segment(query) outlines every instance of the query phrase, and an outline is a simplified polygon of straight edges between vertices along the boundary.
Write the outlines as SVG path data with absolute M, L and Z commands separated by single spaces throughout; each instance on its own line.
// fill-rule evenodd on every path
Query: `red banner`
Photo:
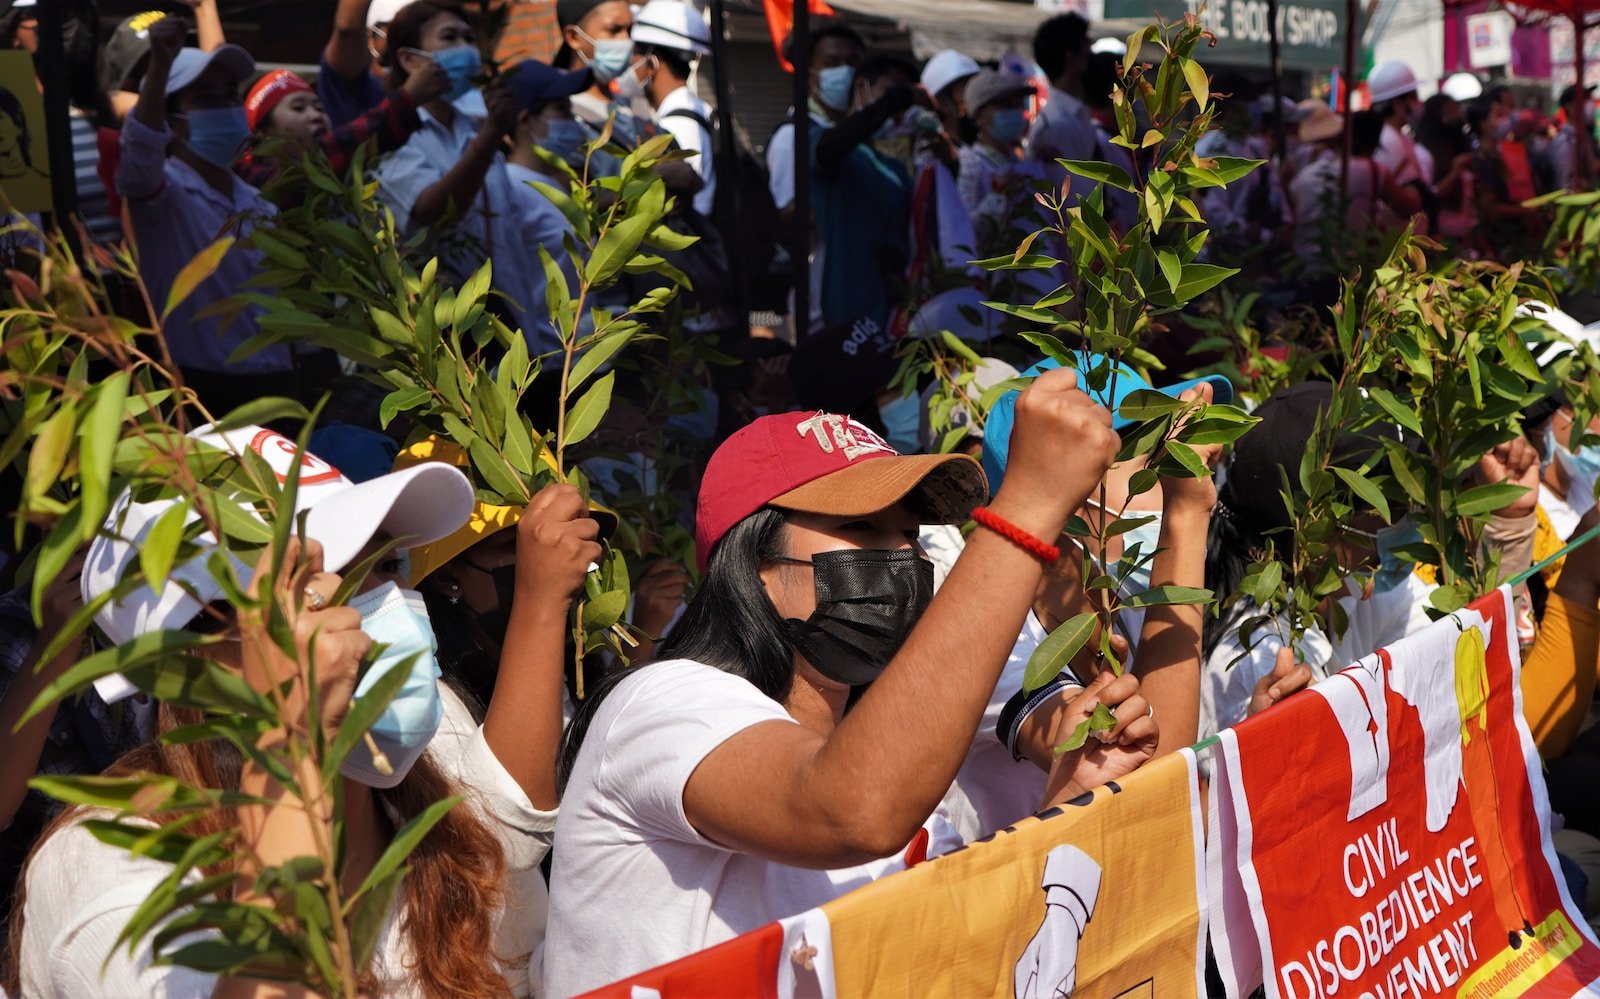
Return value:
M 1549 836 L 1549 809 L 1537 753 L 1521 713 L 1518 654 L 1509 595 L 1502 590 L 1314 686 L 1309 692 L 1222 734 L 1213 783 L 1208 857 L 1214 948 L 1231 996 L 1244 995 L 1261 983 L 1272 999 L 1324 999 L 1335 996 L 1384 999 L 1445 994 L 1470 999 L 1517 995 L 1573 995 L 1600 983 L 1600 948 L 1567 892 Z

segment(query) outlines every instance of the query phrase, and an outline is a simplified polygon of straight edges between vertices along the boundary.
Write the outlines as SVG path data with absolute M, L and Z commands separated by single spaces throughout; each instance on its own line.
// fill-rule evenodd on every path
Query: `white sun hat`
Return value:
M 462 471 L 446 463 L 426 462 L 357 484 L 311 452 L 299 452 L 292 441 L 266 428 L 252 426 L 218 434 L 204 427 L 190 434 L 202 443 L 241 456 L 249 450 L 263 458 L 282 483 L 296 460 L 301 464 L 295 511 L 305 513 L 306 536 L 323 544 L 325 569 L 334 573 L 350 565 L 379 531 L 401 540 L 401 549 L 437 541 L 464 525 L 474 505 L 474 490 Z M 224 593 L 207 568 L 207 557 L 218 545 L 209 532 L 198 539 L 200 550 L 172 569 L 161 591 L 146 586 L 102 608 L 94 621 L 108 640 L 120 644 L 151 631 L 183 628 Z M 86 602 L 114 588 L 140 556 L 141 549 L 158 520 L 179 501 L 168 499 L 139 503 L 125 492 L 117 501 L 100 534 L 90 543 L 81 579 L 81 593 Z M 96 681 L 96 689 L 108 703 L 134 693 L 134 687 L 118 674 Z M 234 569 L 246 584 L 254 569 L 234 559 Z

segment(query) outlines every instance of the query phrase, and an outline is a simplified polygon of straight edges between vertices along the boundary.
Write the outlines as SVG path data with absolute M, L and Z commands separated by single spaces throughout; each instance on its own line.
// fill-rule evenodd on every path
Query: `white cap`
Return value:
M 1470 101 L 1482 95 L 1483 91 L 1483 84 L 1475 75 L 1465 72 L 1459 72 L 1446 79 L 1441 88 L 1441 92 L 1446 96 L 1458 102 Z
M 366 23 L 369 30 L 380 28 L 393 20 L 396 15 L 411 0 L 371 0 L 367 10 Z
M 1126 43 L 1123 39 L 1115 37 L 1105 37 L 1097 40 L 1091 45 L 1091 53 L 1098 54 L 1111 54 L 1119 57 L 1126 55 L 1127 49 Z
M 649 0 L 634 16 L 631 38 L 637 44 L 645 44 L 703 55 L 711 53 L 711 36 L 704 15 L 690 5 L 679 0 Z
M 1371 101 L 1376 105 L 1416 91 L 1418 86 L 1414 72 L 1407 64 L 1398 60 L 1390 60 L 1376 67 L 1368 77 L 1367 82 Z
M 255 73 L 256 65 L 252 56 L 240 46 L 229 43 L 210 51 L 189 47 L 182 48 L 178 53 L 169 71 L 165 93 L 169 96 L 178 92 L 192 84 L 214 63 L 226 70 L 240 86 Z
M 921 73 L 920 84 L 930 96 L 935 96 L 955 82 L 975 75 L 981 68 L 973 58 L 953 49 L 946 49 L 937 53 L 928 60 Z
M 14 10 L 17 9 L 30 8 L 36 6 L 37 0 L 14 0 L 10 8 Z
M 217 435 L 203 427 L 190 434 L 203 444 L 241 456 L 247 449 L 263 457 L 282 482 L 297 456 L 301 466 L 295 511 L 306 511 L 306 535 L 323 545 L 325 569 L 334 573 L 349 565 L 380 530 L 401 540 L 404 548 L 430 543 L 451 534 L 465 523 L 474 506 L 474 489 L 460 470 L 442 462 L 426 462 L 357 484 L 314 454 L 297 452 L 294 442 L 262 427 L 247 427 Z M 159 592 L 147 586 L 99 610 L 94 621 L 110 641 L 121 644 L 142 633 L 186 627 L 207 604 L 224 596 L 205 564 L 216 545 L 215 537 L 206 533 L 197 539 L 200 551 L 172 569 L 166 586 Z M 118 500 L 100 533 L 91 541 L 80 581 L 84 601 L 114 588 L 139 555 L 142 545 L 161 516 L 178 502 L 168 499 L 136 504 L 126 492 Z M 134 690 L 118 675 L 95 683 L 103 698 L 112 702 Z M 241 582 L 248 582 L 254 568 L 234 560 Z

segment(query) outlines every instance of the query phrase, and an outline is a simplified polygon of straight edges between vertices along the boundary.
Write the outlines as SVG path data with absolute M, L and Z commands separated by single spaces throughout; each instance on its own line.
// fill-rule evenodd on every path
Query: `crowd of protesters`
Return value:
M 701 445 L 679 503 L 696 563 L 651 562 L 637 584 L 628 620 L 646 639 L 627 661 L 600 658 L 580 700 L 567 641 L 570 610 L 606 540 L 631 527 L 566 484 L 544 488 L 524 509 L 478 500 L 454 445 L 361 419 L 319 431 L 306 455 L 259 427 L 208 435 L 213 446 L 325 471 L 299 495 L 309 541 L 293 552 L 295 620 L 326 695 L 297 721 L 337 728 L 373 641 L 412 675 L 376 727 L 388 766 L 357 750 L 343 769 L 343 848 L 358 880 L 399 825 L 451 793 L 466 799 L 415 854 L 362 990 L 392 996 L 572 996 L 795 914 L 1093 788 L 1276 704 L 1356 659 L 1426 626 L 1431 580 L 1394 554 L 1413 529 L 1361 509 L 1345 528 L 1341 564 L 1371 584 L 1336 596 L 1350 627 L 1288 646 L 1247 600 L 1124 612 L 1110 641 L 1133 666 L 1121 676 L 1103 669 L 1096 640 L 1044 688 L 1023 691 L 1023 669 L 1049 631 L 1090 607 L 1069 517 L 1095 523 L 1123 508 L 1138 466 L 1119 461 L 1122 397 L 1150 384 L 1130 368 L 1106 391 L 1039 357 L 984 360 L 974 392 L 1026 372 L 953 453 L 938 454 L 925 395 L 892 388 L 894 340 L 947 330 L 982 346 L 994 333 L 977 302 L 998 295 L 1029 304 L 1070 275 L 983 273 L 971 261 L 1007 252 L 1048 220 L 1037 192 L 1087 193 L 1060 159 L 1138 166 L 1112 138 L 1117 56 L 1092 45 L 1088 22 L 1068 13 L 1040 25 L 1026 76 L 944 50 L 921 65 L 875 54 L 844 20 L 816 18 L 809 39 L 809 102 L 766 139 L 764 156 L 721 157 L 715 112 L 693 85 L 712 40 L 703 14 L 681 0 L 557 0 L 561 51 L 487 72 L 473 19 L 448 0 L 341 0 L 314 82 L 256 62 L 224 38 L 213 0 L 194 0 L 194 21 L 155 12 L 128 17 L 90 58 L 96 84 L 73 91 L 74 180 L 89 242 L 134 245 L 149 301 L 162 302 L 192 256 L 293 206 L 279 180 L 291 159 L 317 156 L 344 174 L 364 147 L 378 195 L 411 245 L 457 283 L 491 260 L 498 307 L 537 355 L 559 345 L 545 311 L 544 251 L 569 275 L 572 221 L 539 191 L 605 132 L 617 153 L 664 133 L 687 155 L 657 167 L 680 220 L 708 246 L 692 310 L 671 320 L 734 358 L 734 374 L 707 378 L 688 408 L 652 425 L 646 376 L 625 377 L 602 436 L 626 456 L 587 459 L 600 500 L 620 481 L 669 474 L 658 440 L 672 431 Z M 68 617 L 116 588 L 170 502 L 128 498 L 110 528 L 52 582 L 36 620 L 21 576 L 0 600 L 0 796 L 7 951 L 0 983 L 10 996 L 299 994 L 155 962 L 148 943 L 120 946 L 121 928 L 171 868 L 111 848 L 26 782 L 36 774 L 161 772 L 259 796 L 234 816 L 260 865 L 310 851 L 296 801 L 268 794 L 274 778 L 225 742 L 154 741 L 197 718 L 190 711 L 105 686 L 16 727 L 25 707 L 84 650 L 39 659 Z M 1385 63 L 1367 81 L 1372 107 L 1348 121 L 1321 101 L 1275 102 L 1244 76 L 1217 75 L 1223 109 L 1200 154 L 1268 160 L 1263 170 L 1206 197 L 1214 260 L 1245 260 L 1283 288 L 1311 287 L 1337 263 L 1328 231 L 1361 234 L 1413 222 L 1469 254 L 1502 255 L 1538 229 L 1535 194 L 1591 185 L 1596 163 L 1588 91 L 1567 88 L 1553 121 L 1493 88 L 1464 104 L 1442 95 L 1423 102 L 1409 68 Z M 1236 448 L 1198 447 L 1217 479 L 1164 479 L 1127 509 L 1146 521 L 1119 543 L 1161 553 L 1125 584 L 1236 590 L 1248 562 L 1288 525 L 1280 496 L 1332 391 L 1308 381 L 1268 397 Z M 1523 706 L 1547 766 L 1564 870 L 1586 912 L 1600 915 L 1600 728 L 1590 727 L 1600 661 L 1600 541 L 1590 541 L 1533 577 L 1525 604 Z M 1495 515 L 1485 541 L 1509 576 L 1595 526 L 1600 447 L 1574 445 L 1573 406 L 1555 389 L 1523 414 L 1523 436 L 1482 456 L 1475 476 L 1529 487 Z M 215 414 L 261 396 L 337 384 L 339 366 L 284 344 L 234 356 L 258 330 L 259 308 L 216 315 L 265 264 L 239 242 L 163 325 L 173 364 Z M 296 669 L 240 639 L 258 625 L 229 607 L 197 558 L 165 585 L 101 603 L 96 642 L 189 626 L 221 637 L 205 654 L 260 686 Z M 345 607 L 333 605 L 341 575 L 394 537 L 410 548 L 377 564 Z M 810 219 L 796 218 L 796 114 L 809 115 Z M 1157 387 L 1183 400 L 1229 402 L 1236 387 L 1215 375 Z M 1054 749 L 1102 704 L 1115 723 L 1074 752 Z M 4 44 L 32 45 L 32 7 L 16 5 L 0 24 Z M 1377 427 L 1337 446 L 1358 465 L 1399 428 Z M 1566 352 L 1594 330 L 1553 326 L 1541 364 Z M 798 269 L 810 274 L 810 315 L 785 321 Z M 1116 191 L 1103 204 L 1111 227 L 1137 222 L 1137 204 Z M 804 224 L 810 267 L 795 269 L 789 233 Z M 745 265 L 743 286 L 717 281 L 733 255 Z M 8 584 L 27 552 L 4 552 Z

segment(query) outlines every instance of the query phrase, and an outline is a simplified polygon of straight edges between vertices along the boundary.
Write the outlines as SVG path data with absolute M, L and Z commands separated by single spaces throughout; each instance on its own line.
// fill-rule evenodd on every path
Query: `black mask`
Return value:
M 499 644 L 503 644 L 507 630 L 515 591 L 516 579 L 516 566 L 514 563 L 490 569 L 479 569 L 492 577 L 497 597 L 497 607 L 492 611 L 479 615 L 479 624 L 484 634 Z
M 807 620 L 787 619 L 790 640 L 820 673 L 832 680 L 857 687 L 875 681 L 897 652 L 933 598 L 934 566 L 914 548 L 887 550 L 852 549 L 819 553 L 809 562 L 814 568 L 817 608 Z

